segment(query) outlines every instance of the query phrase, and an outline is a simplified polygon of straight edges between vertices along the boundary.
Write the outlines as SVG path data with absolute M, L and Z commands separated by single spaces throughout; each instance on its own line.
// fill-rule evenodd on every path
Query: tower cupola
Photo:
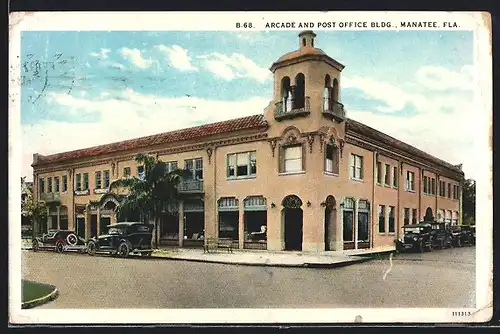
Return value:
M 308 48 L 314 48 L 314 44 L 316 35 L 313 31 L 309 30 L 308 30 L 301 32 L 299 35 L 299 49 Z

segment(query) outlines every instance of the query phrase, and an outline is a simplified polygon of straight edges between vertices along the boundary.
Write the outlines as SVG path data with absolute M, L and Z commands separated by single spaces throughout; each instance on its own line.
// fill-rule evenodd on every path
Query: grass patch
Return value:
M 22 303 L 30 301 L 49 295 L 55 288 L 52 286 L 35 282 L 24 280 L 22 280 Z

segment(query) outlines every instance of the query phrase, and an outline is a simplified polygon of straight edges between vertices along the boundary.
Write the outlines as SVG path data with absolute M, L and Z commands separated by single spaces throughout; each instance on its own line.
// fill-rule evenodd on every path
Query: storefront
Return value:
M 218 223 L 219 221 L 218 235 L 219 239 L 227 239 L 232 240 L 233 245 L 234 249 L 239 247 L 239 202 L 237 198 L 231 197 L 223 197 L 218 200 Z
M 266 199 L 262 196 L 249 196 L 243 200 L 244 206 L 244 248 L 251 249 L 267 249 L 267 216 Z

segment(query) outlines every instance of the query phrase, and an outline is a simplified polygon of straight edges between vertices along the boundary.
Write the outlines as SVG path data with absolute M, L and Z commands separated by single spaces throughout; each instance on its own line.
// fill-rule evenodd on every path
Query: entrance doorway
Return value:
M 90 224 L 91 222 L 90 229 L 90 236 L 92 237 L 97 236 L 97 215 L 92 214 L 90 217 Z
M 303 234 L 303 212 L 301 208 L 302 202 L 299 197 L 294 195 L 290 195 L 285 197 L 282 203 L 283 209 L 284 228 L 284 232 L 285 250 L 302 250 Z
M 335 225 L 336 217 L 336 201 L 334 196 L 329 195 L 325 201 L 324 231 L 324 235 L 325 251 L 334 250 L 335 235 L 336 223 Z
M 77 217 L 76 220 L 76 231 L 77 235 L 83 238 L 85 238 L 85 218 L 83 217 Z
M 108 229 L 108 225 L 110 225 L 111 221 L 110 217 L 102 217 L 102 215 L 100 219 L 99 234 L 102 235 L 107 234 Z
M 426 210 L 425 216 L 424 217 L 424 221 L 429 222 L 435 221 L 434 220 L 434 218 L 432 210 L 429 206 Z M 451 216 L 450 217 L 451 219 Z

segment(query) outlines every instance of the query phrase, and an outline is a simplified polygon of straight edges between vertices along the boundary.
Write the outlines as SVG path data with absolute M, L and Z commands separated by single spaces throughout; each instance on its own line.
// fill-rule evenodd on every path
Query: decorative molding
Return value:
M 210 147 L 209 146 L 206 150 L 208 157 L 208 161 L 210 165 L 211 163 L 211 159 L 213 151 L 214 150 Z
M 320 153 L 324 152 L 323 151 L 324 142 L 326 137 L 327 136 L 323 133 L 319 133 L 320 143 Z
M 312 153 L 313 150 L 314 136 L 313 134 L 309 134 L 307 135 L 307 139 L 309 146 L 309 153 Z
M 74 193 L 75 196 L 81 196 L 88 195 L 90 194 L 90 190 L 88 189 L 84 190 L 75 190 Z
M 272 157 L 275 157 L 275 149 L 277 145 L 277 139 L 273 139 L 269 140 L 269 142 L 271 147 L 272 153 Z
M 115 162 L 111 162 L 111 168 L 112 170 L 111 174 L 114 178 L 115 174 Z
M 99 189 L 95 189 L 93 190 L 94 194 L 104 194 L 108 192 L 108 188 L 101 188 Z
M 117 163 L 134 160 L 138 153 L 149 155 L 157 153 L 160 155 L 166 155 L 189 152 L 192 151 L 200 151 L 206 149 L 207 145 L 215 147 L 258 141 L 262 140 L 267 138 L 267 133 L 257 133 L 254 134 L 207 142 L 175 147 L 159 150 L 147 150 L 147 148 L 139 152 L 131 154 L 126 154 L 114 158 Z M 110 159 L 107 157 L 101 157 L 103 158 L 82 162 L 66 162 L 59 165 L 37 166 L 34 167 L 37 173 L 45 173 L 57 171 L 66 168 L 83 168 L 108 163 Z
M 341 159 L 343 157 L 343 153 L 345 142 L 345 140 L 341 139 L 339 139 L 340 155 Z

